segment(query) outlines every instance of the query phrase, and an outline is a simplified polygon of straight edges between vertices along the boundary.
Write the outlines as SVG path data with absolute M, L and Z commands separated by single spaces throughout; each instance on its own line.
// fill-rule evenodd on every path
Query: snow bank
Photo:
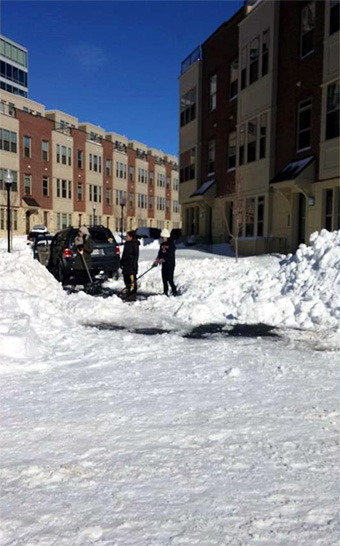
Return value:
M 204 253 L 194 253 L 191 260 L 187 251 L 177 250 L 176 280 L 182 295 L 177 298 L 165 298 L 162 294 L 160 268 L 155 268 L 142 279 L 139 289 L 155 294 L 146 300 L 129 305 L 123 303 L 115 296 L 105 299 L 93 298 L 83 293 L 67 296 L 60 285 L 42 265 L 32 259 L 31 252 L 27 247 L 9 254 L 1 250 L 0 274 L 2 279 L 0 293 L 0 353 L 6 357 L 25 358 L 29 356 L 42 357 L 49 351 L 58 349 L 61 342 L 69 346 L 74 342 L 72 337 L 87 335 L 81 325 L 88 322 L 109 322 L 129 328 L 156 327 L 179 332 L 187 331 L 193 326 L 206 323 L 264 323 L 280 327 L 322 331 L 333 330 L 333 342 L 340 343 L 340 231 L 331 233 L 324 230 L 311 236 L 310 246 L 301 245 L 296 254 L 285 257 L 273 256 L 260 256 L 240 259 L 239 263 L 228 257 L 212 257 Z M 148 268 L 148 263 L 141 261 L 140 272 Z M 112 285 L 121 288 L 123 281 L 116 282 L 112 281 Z

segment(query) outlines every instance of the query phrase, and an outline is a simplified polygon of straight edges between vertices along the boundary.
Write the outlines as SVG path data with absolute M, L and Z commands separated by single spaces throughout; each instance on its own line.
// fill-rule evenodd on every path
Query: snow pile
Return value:
M 32 259 L 32 253 L 28 247 L 23 250 L 19 250 L 9 253 L 1 252 L 0 272 L 1 278 L 0 301 L 0 353 L 6 357 L 25 358 L 29 356 L 46 355 L 50 349 L 50 340 L 57 336 L 59 331 L 65 328 L 72 328 L 76 326 L 61 309 L 60 302 L 66 297 L 61 286 L 47 270 L 38 262 Z

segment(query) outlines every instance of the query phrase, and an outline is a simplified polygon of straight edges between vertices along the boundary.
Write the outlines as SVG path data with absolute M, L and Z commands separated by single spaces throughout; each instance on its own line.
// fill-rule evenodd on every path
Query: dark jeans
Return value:
M 175 266 L 164 266 L 163 264 L 162 269 L 162 276 L 164 292 L 165 295 L 168 295 L 168 284 L 170 284 L 172 291 L 173 295 L 177 295 L 177 289 L 174 283 L 174 272 Z
M 127 289 L 128 294 L 134 294 L 137 292 L 136 275 L 137 274 L 124 274 L 123 276 L 125 285 Z

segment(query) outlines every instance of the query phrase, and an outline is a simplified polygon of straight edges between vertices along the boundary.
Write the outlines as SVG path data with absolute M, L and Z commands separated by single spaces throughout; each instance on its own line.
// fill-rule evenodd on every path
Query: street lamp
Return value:
M 96 223 L 95 221 L 96 219 L 95 214 L 96 210 L 95 206 L 93 206 L 93 225 L 97 224 Z
M 123 226 L 124 228 L 123 221 L 123 213 L 124 207 L 126 204 L 126 200 L 123 194 L 120 199 L 121 213 L 121 243 L 123 243 Z
M 8 246 L 8 251 L 10 254 L 10 236 L 11 229 L 10 208 L 10 192 L 13 181 L 13 176 L 12 171 L 8 169 L 4 180 L 7 192 L 7 224 Z

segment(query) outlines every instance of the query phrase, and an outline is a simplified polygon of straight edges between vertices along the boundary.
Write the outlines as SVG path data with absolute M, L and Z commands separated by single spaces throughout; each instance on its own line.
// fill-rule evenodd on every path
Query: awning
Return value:
M 204 194 L 216 183 L 216 179 L 210 179 L 203 183 L 194 193 L 189 196 L 191 197 L 200 196 Z
M 299 160 L 290 162 L 270 181 L 270 184 L 281 182 L 292 181 L 299 177 L 304 170 L 315 160 L 315 155 L 312 155 Z
M 34 208 L 39 208 L 39 204 L 38 203 L 34 198 L 30 197 L 23 197 L 23 200 L 25 204 L 29 207 Z

